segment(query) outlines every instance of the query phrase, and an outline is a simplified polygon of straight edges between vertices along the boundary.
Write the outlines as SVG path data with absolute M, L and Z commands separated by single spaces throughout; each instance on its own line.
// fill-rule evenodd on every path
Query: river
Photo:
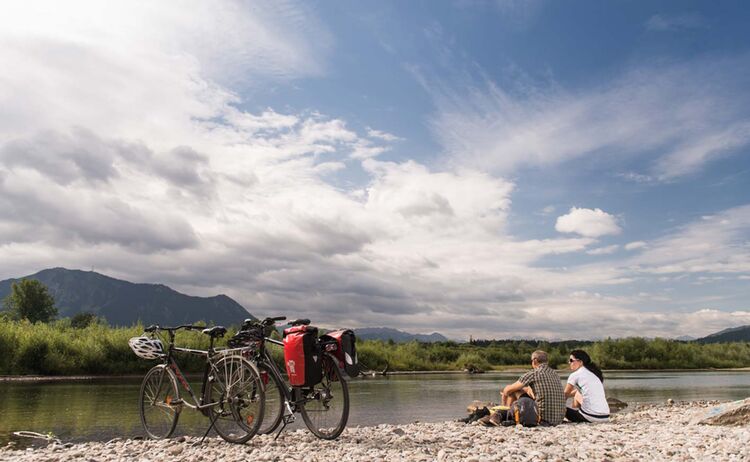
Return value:
M 0 445 L 5 445 L 12 437 L 12 432 L 22 430 L 53 434 L 65 442 L 92 440 L 106 440 L 117 437 L 143 436 L 137 408 L 140 379 L 128 379 L 100 379 L 85 381 L 27 382 L 0 382 Z M 490 373 L 477 375 L 453 374 L 405 375 L 356 379 L 350 381 L 351 407 L 349 425 L 376 425 L 382 423 L 434 422 L 455 419 L 466 415 L 465 406 L 473 400 L 497 400 L 500 385 L 515 381 L 519 373 Z M 750 397 L 750 371 L 650 372 L 605 372 L 606 395 L 628 402 L 662 402 L 669 398 L 677 400 L 733 400 Z M 198 413 L 186 408 L 181 415 L 176 434 L 201 435 L 208 426 L 208 420 Z

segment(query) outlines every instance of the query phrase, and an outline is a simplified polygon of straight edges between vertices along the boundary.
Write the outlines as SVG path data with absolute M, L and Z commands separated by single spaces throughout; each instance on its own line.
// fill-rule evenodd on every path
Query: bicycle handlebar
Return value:
M 245 319 L 242 325 L 242 329 L 248 328 L 253 325 L 259 325 L 265 327 L 271 326 L 278 321 L 283 321 L 287 319 L 286 316 L 280 316 L 276 317 L 268 317 L 261 321 L 252 319 Z
M 182 325 L 174 327 L 162 327 L 158 325 L 152 325 L 143 330 L 146 332 L 153 332 L 161 330 L 168 331 L 174 331 L 182 329 L 189 330 L 201 330 L 206 328 L 206 326 L 190 325 Z

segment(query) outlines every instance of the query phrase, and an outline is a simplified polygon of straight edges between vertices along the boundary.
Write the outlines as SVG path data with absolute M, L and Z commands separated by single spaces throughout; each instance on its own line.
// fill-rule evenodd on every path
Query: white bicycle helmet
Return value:
M 144 359 L 156 359 L 162 356 L 164 353 L 162 342 L 158 339 L 154 339 L 143 336 L 139 337 L 132 337 L 128 342 L 130 347 L 137 356 Z

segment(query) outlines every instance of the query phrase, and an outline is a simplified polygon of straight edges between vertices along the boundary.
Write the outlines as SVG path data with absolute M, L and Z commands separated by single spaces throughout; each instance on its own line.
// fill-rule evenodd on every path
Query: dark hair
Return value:
M 576 359 L 582 361 L 583 366 L 590 371 L 599 378 L 602 383 L 604 382 L 603 374 L 601 370 L 596 363 L 593 362 L 590 357 L 585 351 L 581 350 L 574 350 L 569 354 Z

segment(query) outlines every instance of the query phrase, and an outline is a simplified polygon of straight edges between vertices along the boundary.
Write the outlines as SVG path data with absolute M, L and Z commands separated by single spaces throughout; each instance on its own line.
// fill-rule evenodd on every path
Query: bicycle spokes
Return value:
M 176 425 L 180 410 L 178 397 L 175 383 L 170 374 L 162 367 L 157 366 L 147 373 L 141 388 L 140 403 L 141 418 L 144 428 L 151 438 L 165 438 L 171 435 Z
M 302 415 L 308 428 L 318 437 L 326 439 L 333 439 L 339 436 L 345 427 L 348 418 L 349 406 L 348 387 L 334 361 L 327 357 L 324 361 L 324 370 L 323 379 L 321 383 L 304 392 L 304 399 L 301 408 Z
M 232 442 L 244 442 L 256 433 L 263 419 L 264 394 L 259 375 L 249 362 L 239 357 L 228 357 L 220 360 L 216 365 L 214 374 L 211 378 L 208 394 L 210 402 L 216 403 L 211 410 L 214 426 L 219 434 L 226 440 Z

